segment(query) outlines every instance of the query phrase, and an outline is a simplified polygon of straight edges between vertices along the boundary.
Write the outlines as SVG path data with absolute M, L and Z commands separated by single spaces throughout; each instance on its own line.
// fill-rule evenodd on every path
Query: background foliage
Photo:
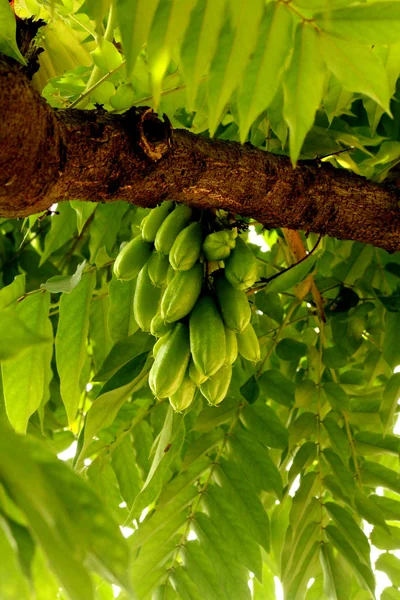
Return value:
M 146 210 L 122 203 L 90 205 L 71 198 L 52 214 L 35 215 L 25 220 L 0 220 L 0 314 L 1 414 L 0 459 L 0 597 L 10 599 L 111 599 L 118 585 L 121 599 L 267 599 L 275 597 L 274 576 L 280 579 L 287 599 L 365 600 L 374 597 L 373 567 L 387 574 L 391 582 L 380 598 L 400 599 L 400 532 L 399 437 L 392 432 L 398 414 L 400 346 L 400 256 L 356 243 L 324 238 L 305 269 L 294 269 L 254 295 L 252 320 L 262 347 L 262 359 L 256 366 L 239 357 L 227 399 L 217 408 L 207 407 L 200 395 L 187 413 L 174 413 L 166 401 L 155 401 L 147 384 L 154 338 L 138 330 L 131 311 L 135 281 L 124 283 L 112 278 L 112 265 L 121 244 L 137 234 Z M 168 115 L 174 125 L 200 134 L 244 142 L 296 159 L 328 155 L 332 164 L 381 181 L 400 158 L 398 83 L 400 67 L 400 3 L 339 0 L 278 1 L 250 0 L 113 0 L 58 1 L 20 0 L 14 4 L 18 15 L 45 19 L 37 41 L 44 49 L 34 84 L 52 106 L 123 111 L 134 105 L 149 105 Z M 255 222 L 244 234 L 259 260 L 260 276 L 271 277 L 294 261 L 281 230 L 267 231 Z M 21 60 L 15 41 L 15 19 L 7 1 L 0 0 L 0 51 Z M 305 279 L 310 270 L 326 302 L 326 324 L 319 316 Z M 55 457 L 75 443 L 74 457 L 63 463 Z M 118 527 L 131 527 L 132 535 L 125 540 Z M 371 564 L 371 543 L 380 557 Z M 317 240 L 312 234 L 305 242 L 309 250 Z

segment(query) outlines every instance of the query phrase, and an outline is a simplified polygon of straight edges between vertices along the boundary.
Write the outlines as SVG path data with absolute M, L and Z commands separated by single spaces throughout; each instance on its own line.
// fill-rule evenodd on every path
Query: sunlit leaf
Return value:
M 285 74 L 283 82 L 284 90 L 284 117 L 290 132 L 290 155 L 293 166 L 295 165 L 299 157 L 304 140 L 313 123 L 317 109 L 322 99 L 324 78 L 324 67 L 319 44 L 319 37 L 314 28 L 305 22 L 297 26 L 295 37 L 293 54 L 289 68 Z M 269 291 L 278 291 L 270 288 Z
M 365 94 L 380 104 L 385 111 L 389 113 L 389 93 L 387 77 L 383 65 L 369 47 L 361 45 L 347 39 L 343 40 L 327 34 L 322 34 L 320 38 L 321 44 L 321 50 L 328 67 L 342 84 L 346 90 Z
M 16 20 L 11 7 L 8 2 L 4 0 L 0 4 L 0 52 L 18 61 L 23 65 L 27 64 L 18 47 L 16 39 Z
M 19 357 L 9 360 L 2 364 L 3 393 L 8 417 L 16 432 L 25 433 L 30 416 L 39 408 L 45 392 L 45 371 L 50 367 L 48 355 L 43 348 L 38 352 L 37 346 L 33 346 Z M 50 359 L 52 351 L 52 328 L 48 316 L 51 295 L 47 292 L 29 295 L 18 304 L 15 313 L 22 322 L 39 336 L 48 339 L 46 346 L 50 346 Z
M 244 73 L 238 96 L 238 108 L 240 119 L 240 131 L 241 143 L 245 141 L 250 127 L 253 122 L 270 104 L 277 90 L 291 46 L 293 22 L 292 15 L 284 4 L 272 2 L 267 4 L 260 27 L 258 40 L 250 62 Z
M 231 9 L 236 11 L 236 23 L 233 18 L 226 21 L 220 33 L 218 44 L 210 69 L 208 79 L 209 123 L 209 128 L 212 135 L 215 133 L 229 99 L 240 81 L 241 76 L 247 64 L 251 53 L 254 49 L 256 42 L 263 13 L 263 2 L 259 0 L 233 0 Z
M 347 41 L 350 40 L 355 40 L 364 44 L 394 44 L 398 41 L 400 33 L 400 10 L 397 3 L 389 2 L 375 2 L 375 3 L 339 8 L 315 15 L 316 21 L 319 27 L 333 35 L 340 37 Z
M 67 413 L 70 425 L 74 423 L 80 400 L 80 395 L 83 386 L 80 377 L 86 358 L 86 342 L 89 326 L 89 317 L 90 303 L 95 283 L 95 273 L 91 272 L 85 275 L 77 287 L 69 294 L 63 294 L 61 298 L 59 323 L 55 342 L 57 366 L 60 378 L 61 394 Z

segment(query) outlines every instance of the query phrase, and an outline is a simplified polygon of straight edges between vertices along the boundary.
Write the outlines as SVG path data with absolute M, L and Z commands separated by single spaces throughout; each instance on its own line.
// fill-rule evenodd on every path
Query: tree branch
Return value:
M 255 218 L 269 228 L 283 227 L 369 243 L 392 252 L 400 250 L 400 214 L 398 190 L 394 187 L 377 184 L 349 172 L 315 161 L 303 161 L 293 170 L 288 158 L 266 152 L 248 145 L 210 139 L 182 130 L 171 130 L 168 119 L 160 120 L 149 108 L 131 109 L 123 115 L 110 115 L 104 111 L 54 110 L 35 91 L 24 73 L 0 58 L 0 217 L 22 217 L 45 210 L 53 203 L 74 199 L 98 202 L 122 200 L 148 208 L 169 197 L 200 209 L 221 208 L 236 214 Z

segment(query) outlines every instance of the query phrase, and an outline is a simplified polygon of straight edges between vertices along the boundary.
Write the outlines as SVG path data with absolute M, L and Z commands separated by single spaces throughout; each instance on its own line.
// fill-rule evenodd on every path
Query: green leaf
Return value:
M 224 423 L 230 422 L 236 416 L 238 403 L 236 399 L 227 397 L 218 407 L 218 411 L 215 410 L 215 407 L 207 407 L 202 410 L 195 423 L 194 430 L 200 432 L 206 432 L 214 429 Z
M 224 433 L 222 429 L 216 428 L 202 435 L 192 442 L 184 455 L 184 459 L 181 468 L 181 472 L 187 469 L 194 462 L 205 454 L 209 454 L 214 448 L 217 445 L 222 441 Z
M 324 591 L 327 597 L 333 600 L 345 600 L 347 597 L 347 591 L 345 588 L 347 582 L 343 577 L 343 573 L 333 551 L 332 544 L 322 543 L 320 547 L 320 560 L 323 571 L 324 581 Z
M 388 530 L 385 520 L 384 512 L 368 497 L 361 491 L 357 491 L 355 497 L 355 501 L 354 505 L 357 513 L 364 519 L 371 524 L 382 528 Z
M 94 219 L 90 227 L 90 238 L 89 242 L 90 258 L 90 263 L 94 263 L 100 248 L 105 247 L 108 252 L 111 252 L 116 242 L 117 235 L 121 227 L 121 221 L 123 216 L 127 211 L 127 206 L 125 202 L 112 202 L 98 205 L 94 215 Z M 111 44 L 117 52 L 113 45 Z
M 388 435 L 384 436 L 383 434 L 366 431 L 355 432 L 354 437 L 355 447 L 358 452 L 363 455 L 384 454 L 391 454 L 399 457 L 400 445 L 400 437 L 393 435 Z
M 235 430 L 228 440 L 228 444 L 233 453 L 235 460 L 239 463 L 247 477 L 257 489 L 269 492 L 273 492 L 279 500 L 282 495 L 282 478 L 276 466 L 273 462 L 267 450 L 256 440 L 244 430 L 238 431 Z
M 17 546 L 6 520 L 0 517 L 0 554 L 2 558 L 0 562 L 0 597 L 12 600 L 29 600 L 31 596 L 28 583 L 23 574 L 19 561 L 17 551 Z
M 290 513 L 290 523 L 294 531 L 297 527 L 301 527 L 305 520 L 306 512 L 308 511 L 316 489 L 317 483 L 317 474 L 313 470 L 301 477 L 300 484 L 293 498 Z
M 162 83 L 171 59 L 173 49 L 179 39 L 184 33 L 188 24 L 190 13 L 194 5 L 194 0 L 164 0 L 158 3 L 151 26 L 147 41 L 148 61 L 152 84 L 153 100 L 156 107 L 158 106 L 162 87 Z
M 209 124 L 210 134 L 214 135 L 223 115 L 226 106 L 239 83 L 243 72 L 246 67 L 257 40 L 259 29 L 263 14 L 264 4 L 261 0 L 247 0 L 243 1 L 235 0 L 231 3 L 231 7 L 235 12 L 234 18 L 225 22 L 220 34 L 217 48 L 210 68 L 208 80 Z
M 290 447 L 296 446 L 299 442 L 301 440 L 317 434 L 317 415 L 313 413 L 309 412 L 303 412 L 290 424 L 289 429 L 289 435 Z
M 325 527 L 325 533 L 328 539 L 335 547 L 340 555 L 345 558 L 358 580 L 361 586 L 368 590 L 374 599 L 375 582 L 374 577 L 370 569 L 365 564 L 360 562 L 354 550 L 344 537 L 338 528 L 330 524 Z
M 288 599 L 293 600 L 303 598 L 304 594 L 309 578 L 308 569 L 313 558 L 317 552 L 319 547 L 318 537 L 320 528 L 318 522 L 312 521 L 305 528 L 301 536 L 293 546 L 288 560 L 284 566 L 282 582 Z
M 134 538 L 132 538 L 132 547 L 134 551 L 145 546 L 150 549 L 149 543 L 151 542 L 151 547 L 156 547 L 170 538 L 173 534 L 177 532 L 181 526 L 187 519 L 187 513 L 186 509 L 198 494 L 198 489 L 194 484 L 199 477 L 210 467 L 210 461 L 207 459 L 201 459 L 195 463 L 184 473 L 179 474 L 165 485 L 163 490 L 158 500 L 154 511 L 148 513 L 147 517 L 140 524 Z
M 298 361 L 307 354 L 307 345 L 292 338 L 283 338 L 277 345 L 275 350 L 276 354 L 281 360 L 288 361 Z
M 323 454 L 330 466 L 334 474 L 337 478 L 340 485 L 348 496 L 352 497 L 355 494 L 355 484 L 353 475 L 350 471 L 345 465 L 341 459 L 333 450 L 327 448 L 323 450 Z
M 159 0 L 115 0 L 115 5 L 116 15 L 126 58 L 126 67 L 128 76 L 131 76 L 134 68 L 137 57 L 144 43 L 146 42 L 154 14 L 158 4 Z
M 108 381 L 116 372 L 120 368 L 138 355 L 150 350 L 153 346 L 154 342 L 154 338 L 146 333 L 141 331 L 139 331 L 126 338 L 124 338 L 116 342 L 107 355 L 100 369 L 93 378 L 94 381 Z
M 311 465 L 316 455 L 317 451 L 317 447 L 315 443 L 311 441 L 307 441 L 298 450 L 295 455 L 291 466 L 289 470 L 288 477 L 288 484 L 291 485 L 298 474 L 304 469 Z
M 323 390 L 333 410 L 340 412 L 349 410 L 349 399 L 346 393 L 340 385 L 334 382 L 328 382 L 323 385 Z
M 385 325 L 383 347 L 383 355 L 390 367 L 395 368 L 400 362 L 400 348 L 398 342 L 398 337 L 396 332 L 398 332 L 400 328 L 400 312 L 386 312 L 385 321 Z
M 249 404 L 253 404 L 258 399 L 260 392 L 260 387 L 254 375 L 245 382 L 245 384 L 241 386 L 240 391 L 242 395 L 247 401 Z
M 214 571 L 213 566 L 209 558 L 206 554 L 201 544 L 197 541 L 187 541 L 182 550 L 183 563 L 190 574 L 194 582 L 202 594 L 202 599 L 206 598 L 210 600 L 219 600 L 226 597 L 225 591 L 221 586 L 218 574 Z
M 204 550 L 220 579 L 222 589 L 224 589 L 226 598 L 234 598 L 238 600 L 250 600 L 251 596 L 247 583 L 248 574 L 247 570 L 236 562 L 226 548 L 220 536 L 217 528 L 205 514 L 197 513 L 193 522 L 193 528 Z
M 370 484 L 374 486 L 380 486 L 400 494 L 400 478 L 396 472 L 384 466 L 374 462 L 366 461 L 362 464 L 361 471 L 362 480 L 364 484 Z
M 388 587 L 383 590 L 380 597 L 381 600 L 400 600 L 400 591 L 396 588 L 392 586 L 393 587 Z
M 400 559 L 393 555 L 387 552 L 379 556 L 375 564 L 375 568 L 386 573 L 392 582 L 395 587 L 400 587 Z
M 226 0 L 215 0 L 211 3 L 206 0 L 199 0 L 192 11 L 190 17 L 189 23 L 182 44 L 180 53 L 181 57 L 182 68 L 187 88 L 187 109 L 190 111 L 195 110 L 195 104 L 201 78 L 207 73 L 218 42 L 218 39 L 225 15 Z
M 80 235 L 89 218 L 90 218 L 96 209 L 99 205 L 94 202 L 70 201 L 70 206 L 74 209 L 76 213 L 77 225 L 78 234 Z
M 238 109 L 240 121 L 240 141 L 244 143 L 252 123 L 263 111 L 267 109 L 273 99 L 278 88 L 289 52 L 291 48 L 293 24 L 292 14 L 283 3 L 270 2 L 265 8 L 257 42 L 248 65 L 243 76 L 238 95 Z
M 59 584 L 54 574 L 50 570 L 46 560 L 46 558 L 41 548 L 36 545 L 35 553 L 33 558 L 31 570 L 32 574 L 32 580 L 37 596 L 37 600 L 52 600 L 57 597 L 59 590 Z
M 80 463 L 83 459 L 87 448 L 95 435 L 102 429 L 112 424 L 119 410 L 130 395 L 143 384 L 143 379 L 147 377 L 148 370 L 146 364 L 147 354 L 141 354 L 132 361 L 130 368 L 130 381 L 121 387 L 115 388 L 97 397 L 87 413 L 85 427 L 84 438 L 84 442 L 79 459 Z
M 279 275 L 267 284 L 267 292 L 270 293 L 274 292 L 279 293 L 285 292 L 302 281 L 314 269 L 316 262 L 316 260 L 312 258 L 311 260 L 305 260 Z
M 375 526 L 370 536 L 371 545 L 372 544 L 380 550 L 396 550 L 400 548 L 400 528 L 391 526 L 387 526 L 387 531 L 382 529 Z
M 17 300 L 24 295 L 25 291 L 26 275 L 17 275 L 14 279 L 12 283 L 0 289 L 0 311 L 10 306 Z
M 25 326 L 24 322 L 14 313 L 7 310 L 0 310 L 0 362 L 20 357 L 31 348 L 44 345 L 51 339 L 36 334 Z
M 105 39 L 101 39 L 99 44 L 91 54 L 94 64 L 100 69 L 106 72 L 112 71 L 120 66 L 123 60 L 121 55 L 113 43 Z
M 173 570 L 170 577 L 172 584 L 182 600 L 203 600 L 203 597 L 197 587 L 192 580 L 188 572 L 181 566 L 179 566 Z
M 348 461 L 351 455 L 351 450 L 348 439 L 345 433 L 338 423 L 331 418 L 326 416 L 322 423 L 328 434 L 332 447 L 345 463 Z
M 392 374 L 385 387 L 382 399 L 381 407 L 380 411 L 385 433 L 392 427 L 396 410 L 397 408 L 400 397 L 400 372 Z
M 110 299 L 109 318 L 108 316 L 110 334 L 114 342 L 121 340 L 130 336 L 138 330 L 138 326 L 134 318 L 133 309 L 133 301 L 136 285 L 136 278 L 130 281 L 120 281 L 114 278 L 109 282 L 109 295 Z
M 296 384 L 295 391 L 295 403 L 297 407 L 304 408 L 309 408 L 315 401 L 317 397 L 317 388 L 315 382 L 308 379 L 304 379 Z
M 318 27 L 331 34 L 342 38 L 347 41 L 352 40 L 368 45 L 383 44 L 394 44 L 398 42 L 400 35 L 400 8 L 397 3 L 385 1 L 339 8 L 318 14 L 314 16 Z
M 294 403 L 294 397 L 295 387 L 294 383 L 278 370 L 271 370 L 273 369 L 264 371 L 257 381 L 261 389 L 261 394 L 266 398 L 270 398 L 279 404 L 291 408 Z
M 274 319 L 277 323 L 282 324 L 283 318 L 284 313 L 282 303 L 279 294 L 275 292 L 267 293 L 263 290 L 255 294 L 255 301 L 257 309 L 261 310 L 264 314 Z
M 76 232 L 76 217 L 75 212 L 68 202 L 61 202 L 57 208 L 58 214 L 54 214 L 51 218 L 51 227 L 45 238 L 44 250 L 40 260 L 40 267 L 49 257 L 49 256 L 58 250 L 73 237 Z
M 96 280 L 95 273 L 91 272 L 86 274 L 76 288 L 69 294 L 63 294 L 60 301 L 59 320 L 55 343 L 57 368 L 60 378 L 60 384 L 61 396 L 66 409 L 70 426 L 74 423 L 79 405 L 82 388 L 81 376 L 87 355 L 86 339 L 88 334 L 90 304 Z
M 40 285 L 41 288 L 47 290 L 52 293 L 69 293 L 80 283 L 82 276 L 84 270 L 87 264 L 85 260 L 78 265 L 74 274 L 70 276 L 55 276 L 48 279 L 46 283 Z
M 286 449 L 288 442 L 288 432 L 272 408 L 267 405 L 262 405 L 256 404 L 245 408 L 240 416 L 242 421 L 251 434 L 255 435 L 262 443 L 273 448 Z
M 175 457 L 181 450 L 182 445 L 185 438 L 185 425 L 183 415 L 175 413 L 171 416 L 172 407 L 169 407 L 164 425 L 158 437 L 158 442 L 156 448 L 156 452 L 149 472 L 140 493 L 136 498 L 129 517 L 138 518 L 143 510 L 151 503 L 155 501 L 161 492 L 164 475 Z
M 230 486 L 224 486 L 209 485 L 207 489 L 207 493 L 203 496 L 202 505 L 204 505 L 207 513 L 213 523 L 217 524 L 221 536 L 224 540 L 229 552 L 238 563 L 247 567 L 260 580 L 262 576 L 262 565 L 260 548 L 251 533 L 249 532 L 242 519 L 242 513 L 237 513 L 234 505 L 230 500 Z
M 110 6 L 111 0 L 85 0 L 79 10 L 79 13 L 84 13 L 90 17 L 91 19 L 95 20 L 99 28 L 100 28 L 103 19 Z
M 319 44 L 319 36 L 313 27 L 305 21 L 297 26 L 295 36 L 293 53 L 290 65 L 285 74 L 283 82 L 284 96 L 284 117 L 290 131 L 290 156 L 293 166 L 296 164 L 306 135 L 313 125 L 316 112 L 322 99 L 324 79 L 324 65 Z M 272 291 L 270 287 L 268 291 Z
M 112 466 L 117 477 L 122 497 L 126 503 L 129 509 L 132 505 L 142 486 L 141 478 L 136 463 L 136 459 L 132 444 L 128 436 L 127 436 L 120 442 L 119 442 L 112 455 Z
M 360 561 L 364 562 L 366 565 L 370 566 L 370 548 L 368 539 L 348 510 L 333 502 L 325 502 L 324 506 L 331 518 L 333 519 L 347 541 L 354 549 Z
M 23 65 L 27 64 L 19 49 L 16 40 L 16 20 L 10 5 L 7 0 L 2 0 L 0 3 L 0 53 L 15 59 Z
M 353 93 L 345 90 L 342 85 L 333 74 L 331 74 L 327 91 L 324 96 L 322 103 L 330 124 L 331 124 L 334 118 L 343 114 L 348 114 L 349 108 L 353 99 Z
M 27 439 L 19 437 L 9 431 L 2 430 L 2 434 L 0 438 L 0 475 L 18 506 L 24 513 L 35 536 L 43 548 L 62 585 L 72 600 L 94 600 L 92 583 L 86 569 L 80 564 L 84 555 L 83 547 L 79 548 L 78 541 L 82 541 L 77 524 L 71 519 L 69 510 L 57 493 L 56 483 L 52 478 L 48 478 L 36 455 L 34 460 L 32 456 L 32 450 Z M 66 465 L 60 463 L 59 468 L 67 469 Z M 86 490 L 86 485 L 81 480 L 81 484 Z M 38 455 L 44 451 L 41 447 Z M 37 451 L 39 446 L 36 440 Z M 56 457 L 50 457 L 56 461 Z
M 28 328 L 44 339 L 47 338 L 50 352 L 45 352 L 43 348 L 38 352 L 36 346 L 32 347 L 21 356 L 7 361 L 2 364 L 3 391 L 8 419 L 17 433 L 25 433 L 30 416 L 39 408 L 45 392 L 45 370 L 50 368 L 50 361 L 52 353 L 52 339 L 53 331 L 48 315 L 50 303 L 50 294 L 46 292 L 29 295 L 17 305 L 15 313 Z
M 376 504 L 383 513 L 386 519 L 392 521 L 400 521 L 400 501 L 395 500 L 392 498 L 384 497 L 386 496 L 371 495 L 370 498 L 373 503 Z
M 346 90 L 364 94 L 376 101 L 384 110 L 390 114 L 389 105 L 389 93 L 387 76 L 382 64 L 370 48 L 354 42 L 348 39 L 345 40 L 323 33 L 320 38 L 321 42 L 321 51 L 328 67 L 342 84 Z
M 108 328 L 109 296 L 98 296 L 91 302 L 89 322 L 90 321 L 89 337 L 93 355 L 94 368 L 99 370 L 105 358 L 112 346 L 112 342 Z
M 268 516 L 254 489 L 244 475 L 240 467 L 229 461 L 221 460 L 214 473 L 215 480 L 223 488 L 230 498 L 232 507 L 241 518 L 243 523 L 255 540 L 268 552 L 270 545 L 270 525 Z

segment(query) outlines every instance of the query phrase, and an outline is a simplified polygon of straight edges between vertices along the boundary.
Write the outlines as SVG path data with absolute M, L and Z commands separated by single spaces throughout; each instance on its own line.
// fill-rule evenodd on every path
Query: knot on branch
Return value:
M 147 157 L 156 162 L 162 158 L 168 151 L 171 146 L 172 127 L 167 115 L 163 114 L 163 122 L 151 108 L 145 108 L 140 113 L 137 125 L 138 131 L 138 144 Z

